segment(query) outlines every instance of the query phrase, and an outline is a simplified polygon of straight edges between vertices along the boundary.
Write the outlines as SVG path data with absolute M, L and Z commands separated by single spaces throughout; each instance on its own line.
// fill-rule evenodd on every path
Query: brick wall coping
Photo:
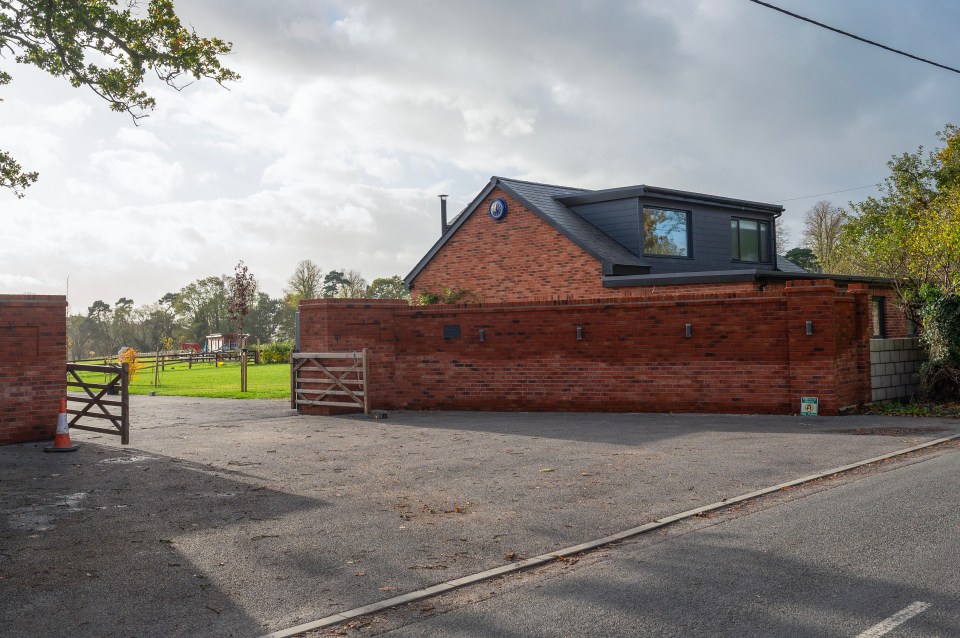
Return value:
M 608 308 L 702 303 L 771 301 L 783 300 L 785 294 L 834 292 L 838 299 L 849 299 L 848 294 L 856 294 L 860 289 L 846 291 L 835 287 L 830 280 L 821 280 L 816 283 L 806 281 L 798 282 L 799 286 L 791 287 L 789 281 L 786 289 L 769 291 L 669 294 L 613 299 L 608 297 L 563 299 L 550 299 L 485 303 L 422 305 L 410 305 L 403 300 L 332 299 L 310 300 L 300 301 L 301 307 L 321 307 L 328 306 L 354 308 L 375 307 L 393 307 L 402 314 L 478 311 L 493 309 L 531 309 L 573 307 L 595 307 L 600 306 Z
M 0 294 L 0 304 L 22 304 L 45 305 L 61 305 L 66 307 L 67 301 L 65 295 L 40 295 L 18 294 Z

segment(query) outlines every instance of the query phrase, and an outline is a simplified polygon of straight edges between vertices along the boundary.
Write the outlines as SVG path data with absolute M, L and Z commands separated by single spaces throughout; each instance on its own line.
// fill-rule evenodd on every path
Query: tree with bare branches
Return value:
M 802 242 L 803 247 L 810 249 L 816 256 L 818 265 L 824 273 L 840 274 L 847 270 L 841 243 L 846 217 L 844 210 L 835 206 L 828 201 L 822 200 L 809 209 L 805 215 Z

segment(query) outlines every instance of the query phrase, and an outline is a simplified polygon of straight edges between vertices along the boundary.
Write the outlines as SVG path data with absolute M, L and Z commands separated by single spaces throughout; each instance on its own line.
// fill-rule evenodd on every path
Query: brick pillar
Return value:
M 16 295 L 0 295 L 0 444 L 34 441 L 52 438 L 56 428 L 61 398 L 66 396 L 66 298 L 62 296 Z
M 840 407 L 837 394 L 836 363 L 835 310 L 834 306 L 838 292 L 833 280 L 800 280 L 787 282 L 784 291 L 787 301 L 787 337 L 789 345 L 789 371 L 791 411 L 800 411 L 800 397 L 808 396 L 818 397 L 820 415 L 836 415 Z M 807 321 L 811 322 L 812 335 L 807 334 Z
M 856 284 L 852 283 L 847 286 L 847 293 L 854 301 L 854 330 L 852 336 L 855 342 L 856 360 L 856 379 L 851 379 L 851 402 L 858 404 L 869 403 L 872 399 L 871 391 L 872 385 L 870 357 L 870 340 L 871 336 L 870 313 L 870 290 L 868 284 Z

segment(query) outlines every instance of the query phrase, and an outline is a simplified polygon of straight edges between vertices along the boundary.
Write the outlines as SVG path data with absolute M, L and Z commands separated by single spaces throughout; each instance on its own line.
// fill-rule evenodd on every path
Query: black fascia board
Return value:
M 405 283 L 409 290 L 413 288 L 412 284 L 414 280 L 445 244 L 456 231 L 476 209 L 485 197 L 489 195 L 497 185 L 499 178 L 492 178 L 485 188 L 463 209 L 448 227 L 444 233 L 404 279 Z
M 624 187 L 588 192 L 589 193 L 554 197 L 557 201 L 569 207 L 584 204 L 636 197 L 642 198 L 646 197 L 662 199 L 706 206 L 768 214 L 782 213 L 785 209 L 778 205 L 678 190 L 644 185 Z
M 828 279 L 840 284 L 863 283 L 889 287 L 894 284 L 891 280 L 884 278 L 848 275 L 835 275 L 812 273 L 796 273 L 751 269 L 739 269 L 737 270 L 694 272 L 686 273 L 666 273 L 651 275 L 626 275 L 616 276 L 606 275 L 602 277 L 602 287 L 607 288 L 638 287 L 650 286 L 713 283 L 732 283 L 750 281 L 766 282 L 772 280 L 786 281 L 791 280 L 807 280 Z
M 753 269 L 743 269 L 739 270 L 694 272 L 688 273 L 666 273 L 650 275 L 636 275 L 602 276 L 602 287 L 607 288 L 636 287 L 666 285 L 738 282 L 757 280 L 758 271 Z

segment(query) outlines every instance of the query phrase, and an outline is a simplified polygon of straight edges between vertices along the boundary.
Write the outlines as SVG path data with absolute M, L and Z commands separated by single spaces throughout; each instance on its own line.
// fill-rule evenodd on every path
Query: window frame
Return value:
M 736 263 L 765 264 L 770 264 L 774 263 L 773 255 L 772 234 L 772 220 L 768 220 L 755 218 L 731 216 L 731 260 Z M 753 222 L 757 224 L 757 260 L 743 259 L 741 256 L 743 252 L 741 248 L 742 240 L 742 234 L 740 228 L 740 221 Z M 736 237 L 737 254 L 733 255 L 733 237 Z M 762 226 L 766 226 L 766 242 L 762 241 L 762 237 L 764 233 L 761 229 Z M 764 244 L 766 245 L 767 258 L 763 260 Z M 734 236 L 733 225 L 736 224 L 736 233 Z
M 880 339 L 885 339 L 887 334 L 886 325 L 886 297 L 881 295 L 875 295 L 871 297 L 870 318 L 871 328 L 870 326 L 871 338 Z
M 640 248 L 642 256 L 646 257 L 689 260 L 693 259 L 693 218 L 692 211 L 687 210 L 670 208 L 661 206 L 641 204 L 640 209 Z M 685 218 L 686 254 L 682 255 L 676 255 L 646 252 L 646 229 L 644 221 L 645 214 L 648 209 L 652 210 L 683 214 Z

